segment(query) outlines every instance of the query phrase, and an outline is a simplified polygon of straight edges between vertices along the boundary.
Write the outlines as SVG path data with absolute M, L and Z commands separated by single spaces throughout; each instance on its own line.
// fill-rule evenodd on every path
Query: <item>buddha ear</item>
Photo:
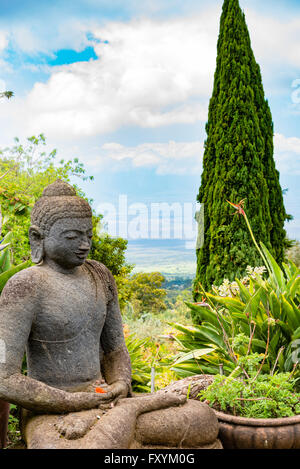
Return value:
M 43 232 L 40 228 L 35 225 L 34 225 L 29 228 L 29 238 L 31 250 L 31 253 L 32 261 L 37 264 L 41 262 L 43 260 L 44 254 L 44 236 Z

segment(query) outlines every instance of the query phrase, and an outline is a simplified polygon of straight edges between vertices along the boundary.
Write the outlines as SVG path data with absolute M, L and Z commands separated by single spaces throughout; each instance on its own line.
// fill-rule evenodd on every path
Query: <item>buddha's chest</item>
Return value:
M 106 305 L 104 292 L 98 290 L 96 295 L 95 288 L 89 279 L 83 278 L 76 280 L 68 279 L 70 278 L 59 277 L 44 285 L 40 308 L 36 313 L 31 332 L 31 338 L 36 340 L 49 341 L 66 341 L 85 333 L 91 334 L 96 337 L 100 337 L 105 320 L 106 314 Z

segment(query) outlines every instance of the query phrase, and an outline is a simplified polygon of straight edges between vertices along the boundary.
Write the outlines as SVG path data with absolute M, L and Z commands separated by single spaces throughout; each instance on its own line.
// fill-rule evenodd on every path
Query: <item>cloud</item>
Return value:
M 204 150 L 203 142 L 198 141 L 190 142 L 180 142 L 170 141 L 167 143 L 146 143 L 135 146 L 125 146 L 114 142 L 103 144 L 99 152 L 95 153 L 92 159 L 88 163 L 96 169 L 105 164 L 108 164 L 116 170 L 128 169 L 128 163 L 134 168 L 141 167 L 155 167 L 157 174 L 185 174 L 190 172 L 192 166 L 194 171 L 202 172 L 202 158 Z M 283 174 L 294 175 L 300 174 L 300 138 L 296 137 L 287 137 L 277 132 L 274 137 L 274 156 L 276 164 L 276 168 Z
M 125 146 L 115 143 L 107 143 L 102 146 L 98 155 L 89 161 L 89 165 L 96 169 L 103 165 L 105 160 L 110 168 L 120 169 L 124 168 L 128 169 L 129 163 L 133 168 L 148 167 L 156 168 L 156 174 L 189 174 L 192 166 L 193 170 L 201 172 L 203 148 L 203 142 L 180 142 L 170 141 L 167 143 L 145 143 L 133 147 Z
M 283 18 L 270 15 L 262 15 L 255 10 L 246 8 L 245 10 L 246 20 L 249 28 L 252 45 L 258 62 L 262 62 L 266 65 L 279 67 L 285 66 L 300 67 L 300 17 L 295 17 Z
M 24 105 L 28 133 L 44 132 L 48 135 L 66 138 L 72 138 L 79 135 L 90 136 L 110 132 L 125 126 L 136 126 L 151 128 L 180 123 L 193 123 L 197 121 L 205 121 L 207 117 L 208 97 L 211 91 L 213 71 L 215 66 L 215 44 L 217 25 L 212 35 L 210 14 L 195 18 L 181 18 L 165 21 L 156 21 L 147 19 L 135 20 L 127 23 L 111 22 L 105 27 L 93 29 L 93 36 L 102 42 L 94 44 L 95 51 L 99 59 L 57 67 L 46 83 L 36 83 L 25 100 Z
M 106 143 L 100 147 L 100 151 L 95 151 L 93 157 L 88 160 L 88 164 L 96 170 L 108 164 L 111 169 L 118 170 L 128 169 L 129 163 L 132 168 L 145 167 L 149 167 L 156 168 L 156 174 L 188 174 L 192 166 L 194 171 L 202 173 L 202 160 L 204 149 L 203 142 L 198 141 L 188 142 L 180 142 L 170 141 L 166 143 L 146 143 L 135 146 L 125 146 L 115 142 Z M 290 175 L 295 175 L 300 174 L 300 138 L 296 137 L 287 137 L 277 132 L 274 137 L 274 156 L 276 164 L 276 168 L 283 174 Z
M 88 30 L 92 35 L 92 41 L 98 60 L 56 67 L 46 83 L 36 83 L 24 102 L 24 111 L 28 133 L 44 132 L 51 137 L 72 139 L 80 134 L 84 136 L 92 136 L 112 132 L 122 127 L 133 126 L 152 128 L 175 124 L 190 124 L 206 120 L 208 103 L 212 88 L 215 65 L 219 8 L 211 8 L 194 15 L 162 20 L 144 18 L 123 22 L 111 21 L 100 27 L 90 23 L 71 20 L 59 28 L 56 41 L 62 47 L 81 48 L 90 43 L 87 38 Z M 247 10 L 246 14 L 255 53 L 268 69 L 268 73 L 279 64 L 300 65 L 300 19 L 286 20 L 263 16 L 252 10 Z M 14 32 L 14 40 L 27 51 L 46 50 L 49 45 L 43 37 L 37 42 L 32 32 L 23 27 Z
M 282 134 L 276 133 L 274 137 L 274 155 L 277 169 L 282 173 L 286 174 L 295 175 L 300 175 L 300 138 L 296 137 L 286 137 Z
M 4 80 L 0 79 L 0 93 L 7 90 L 6 88 L 6 84 Z
M 94 42 L 88 38 L 88 34 L 94 22 L 82 19 L 64 17 L 62 22 L 62 18 L 56 19 L 51 18 L 47 23 L 46 20 L 26 23 L 25 21 L 13 23 L 9 28 L 8 37 L 12 48 L 20 54 L 22 54 L 33 57 L 43 53 L 53 58 L 54 52 L 61 49 L 72 49 L 76 51 L 81 51 Z
M 0 30 L 0 54 L 4 51 L 8 44 L 8 42 L 7 33 L 3 31 Z
M 36 23 L 12 24 L 9 37 L 11 44 L 29 54 L 52 53 L 59 48 L 69 48 L 80 50 L 92 44 L 99 59 L 51 68 L 45 64 L 22 64 L 27 71 L 31 68 L 32 73 L 47 72 L 51 77 L 45 82 L 36 82 L 26 97 L 10 102 L 8 113 L 2 104 L 0 111 L 7 136 L 13 131 L 14 135 L 45 133 L 48 138 L 60 142 L 73 141 L 82 137 L 92 137 L 110 133 L 125 127 L 157 128 L 177 124 L 192 124 L 198 121 L 205 122 L 207 118 L 208 101 L 212 91 L 220 10 L 220 6 L 199 10 L 192 16 L 181 16 L 164 19 L 151 19 L 143 17 L 125 22 L 109 21 L 102 25 L 84 17 L 80 20 L 73 17 L 59 21 L 51 32 L 52 23 Z M 276 65 L 300 65 L 300 19 L 284 19 L 264 16 L 253 10 L 246 9 L 246 17 L 249 27 L 255 54 L 270 75 Z M 7 45 L 8 34 L 0 31 L 0 50 Z M 272 84 L 277 83 L 275 75 Z

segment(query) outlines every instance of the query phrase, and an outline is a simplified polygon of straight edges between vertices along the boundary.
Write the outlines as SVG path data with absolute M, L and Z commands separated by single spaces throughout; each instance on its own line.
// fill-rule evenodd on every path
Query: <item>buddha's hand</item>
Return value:
M 81 392 L 69 393 L 69 401 L 70 399 L 69 405 L 70 409 L 65 409 L 68 411 L 75 411 L 86 410 L 96 408 L 102 405 L 110 403 L 114 398 L 114 394 L 108 390 L 108 392 L 101 394 L 89 392 Z
M 60 416 L 55 426 L 59 433 L 67 439 L 75 439 L 82 438 L 98 420 L 101 416 L 96 414 L 101 413 L 100 409 L 95 409 L 88 412 L 83 412 L 71 413 L 66 416 Z
M 128 394 L 128 386 L 126 382 L 122 380 L 120 380 L 115 382 L 108 386 L 107 391 L 108 393 L 112 395 L 112 399 L 113 399 L 115 404 L 119 399 L 123 398 L 126 398 Z

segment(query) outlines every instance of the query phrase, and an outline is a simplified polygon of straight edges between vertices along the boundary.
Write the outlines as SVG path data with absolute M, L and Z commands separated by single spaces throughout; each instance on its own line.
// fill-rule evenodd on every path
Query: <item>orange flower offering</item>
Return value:
M 104 388 L 98 387 L 96 387 L 95 390 L 96 393 L 105 393 L 108 392 L 103 389 Z

